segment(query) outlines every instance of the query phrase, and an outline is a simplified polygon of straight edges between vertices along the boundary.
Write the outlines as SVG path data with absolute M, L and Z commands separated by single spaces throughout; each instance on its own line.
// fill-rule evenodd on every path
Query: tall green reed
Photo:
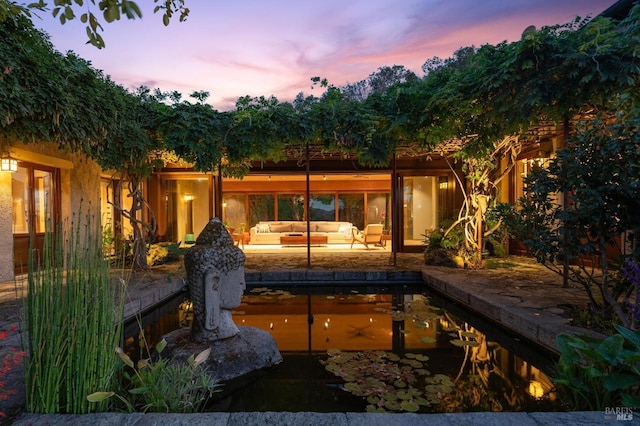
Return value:
M 38 259 L 38 252 L 32 249 L 29 261 L 28 287 L 24 310 L 26 358 L 25 362 L 26 394 L 26 411 L 41 413 L 71 413 L 76 414 L 103 411 L 107 405 L 87 402 L 86 396 L 96 389 L 111 387 L 116 379 L 118 360 L 115 350 L 121 343 L 124 291 L 124 280 L 119 279 L 120 286 L 111 277 L 110 265 L 104 258 L 102 244 L 102 233 L 99 222 L 93 223 L 89 214 L 81 221 L 75 215 L 66 237 L 61 225 L 53 233 L 50 224 L 45 235 L 44 247 Z

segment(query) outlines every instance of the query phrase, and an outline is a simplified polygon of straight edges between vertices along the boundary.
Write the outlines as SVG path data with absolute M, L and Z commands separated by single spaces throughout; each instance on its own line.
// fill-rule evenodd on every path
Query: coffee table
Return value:
M 312 245 L 320 245 L 327 244 L 328 240 L 327 236 L 314 235 L 310 236 L 309 242 L 306 235 L 284 235 L 280 237 L 280 244 L 286 246 L 303 245 L 307 245 L 308 243 Z

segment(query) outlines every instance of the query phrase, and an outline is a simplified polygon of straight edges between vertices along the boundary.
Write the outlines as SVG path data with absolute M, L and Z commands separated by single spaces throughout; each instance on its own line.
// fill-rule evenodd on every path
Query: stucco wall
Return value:
M 101 169 L 94 161 L 81 154 L 68 153 L 58 150 L 54 144 L 37 143 L 33 144 L 14 143 L 11 148 L 11 156 L 19 160 L 41 165 L 58 168 L 60 172 L 61 200 L 61 217 L 67 231 L 72 219 L 82 212 L 83 216 L 90 213 L 99 223 L 100 205 L 100 179 Z M 14 279 L 12 213 L 12 203 L 11 172 L 0 172 L 0 282 L 10 281 Z
M 11 182 L 11 173 L 7 172 L 0 172 L 0 282 L 12 281 L 14 277 L 13 262 L 13 248 L 12 229 L 12 205 Z
M 63 220 L 77 221 L 79 215 L 82 215 L 81 219 L 83 223 L 89 213 L 92 223 L 100 223 L 100 176 L 101 170 L 99 166 L 93 161 L 80 154 L 73 154 L 68 157 L 75 166 L 71 169 L 61 170 L 61 213 Z

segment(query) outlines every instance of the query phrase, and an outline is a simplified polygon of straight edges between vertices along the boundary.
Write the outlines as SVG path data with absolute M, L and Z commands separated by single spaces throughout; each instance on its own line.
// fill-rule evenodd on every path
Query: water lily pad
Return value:
M 325 369 L 330 372 L 335 373 L 339 372 L 341 369 L 342 368 L 338 365 L 333 363 L 330 363 L 325 366 Z
M 426 336 L 424 336 L 420 338 L 421 341 L 425 343 L 435 343 L 436 341 L 436 339 Z
M 351 382 L 344 384 L 344 390 L 345 390 L 352 393 L 356 393 L 361 391 L 360 387 L 357 383 Z
M 476 338 L 478 336 L 476 332 L 466 331 L 462 331 L 460 334 L 464 337 Z
M 413 401 L 402 401 L 400 405 L 400 406 L 404 411 L 411 412 L 415 412 L 419 410 L 419 405 Z
M 454 345 L 460 347 L 468 346 L 472 347 L 476 347 L 480 346 L 480 343 L 476 341 L 456 340 L 451 340 L 450 342 Z
M 430 405 L 430 402 L 426 399 L 420 396 L 415 398 L 414 397 L 414 402 L 417 404 L 424 406 L 426 406 Z
M 391 314 L 390 314 L 393 321 L 403 321 L 406 319 L 406 315 L 404 312 L 400 311 L 392 311 Z
M 415 397 L 419 395 L 420 395 L 420 391 L 414 388 L 408 388 L 410 389 L 403 390 L 399 390 L 397 393 L 397 398 L 401 399 L 402 400 L 411 400 Z
M 389 410 L 396 411 L 400 409 L 400 404 L 396 401 L 385 401 L 384 407 Z
M 385 411 L 384 408 L 378 406 L 372 405 L 367 405 L 366 410 L 366 412 L 371 413 L 386 413 L 386 409 Z
M 417 369 L 420 368 L 424 367 L 423 366 L 421 362 L 416 360 L 404 359 L 405 360 L 401 360 L 401 362 L 410 366 Z
M 392 392 L 388 392 L 382 397 L 386 400 L 397 400 L 399 397 L 396 393 Z

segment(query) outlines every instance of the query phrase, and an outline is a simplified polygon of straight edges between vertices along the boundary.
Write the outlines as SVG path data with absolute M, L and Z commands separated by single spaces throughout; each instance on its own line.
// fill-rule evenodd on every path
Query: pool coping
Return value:
M 538 426 L 542 425 L 555 426 L 559 424 L 570 425 L 590 425 L 619 424 L 616 416 L 602 412 L 554 412 L 544 413 L 538 412 L 530 413 L 520 412 L 492 413 L 486 412 L 464 413 L 425 414 L 403 413 L 326 413 L 304 412 L 250 412 L 228 413 L 217 413 L 186 414 L 104 413 L 77 415 L 22 414 L 13 424 L 17 426 L 45 425 L 104 426 L 191 425 L 239 426 L 244 425 L 276 425 L 353 426 L 357 425 L 376 426 L 451 425 L 484 425 L 511 426 L 515 424 L 523 426 Z

